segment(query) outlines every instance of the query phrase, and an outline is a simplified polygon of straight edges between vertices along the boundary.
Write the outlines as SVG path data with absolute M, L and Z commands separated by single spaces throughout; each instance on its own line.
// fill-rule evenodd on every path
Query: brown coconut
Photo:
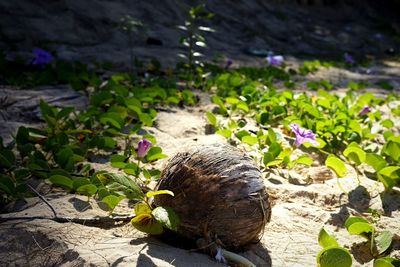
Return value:
M 224 247 L 237 249 L 253 242 L 258 242 L 266 223 L 270 220 L 271 208 L 260 170 L 254 163 L 252 159 L 239 150 L 229 146 L 221 145 L 209 145 L 194 148 L 177 154 L 171 158 L 163 170 L 157 186 L 157 190 L 170 190 L 175 193 L 174 197 L 167 195 L 157 195 L 154 200 L 155 206 L 167 206 L 172 208 L 179 217 L 180 221 L 178 228 L 178 233 L 190 239 L 197 240 L 203 237 L 207 242 L 220 241 Z

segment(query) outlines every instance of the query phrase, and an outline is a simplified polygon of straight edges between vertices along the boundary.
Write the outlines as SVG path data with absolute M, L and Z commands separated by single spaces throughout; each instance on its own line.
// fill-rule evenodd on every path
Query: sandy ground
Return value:
M 342 226 L 348 216 L 365 213 L 370 206 L 383 214 L 378 224 L 379 229 L 389 229 L 395 233 L 400 234 L 400 192 L 397 188 L 388 193 L 383 192 L 383 186 L 362 176 L 358 184 L 355 172 L 349 167 L 349 175 L 339 180 L 348 195 L 340 189 L 332 173 L 322 166 L 315 166 L 303 171 L 309 174 L 315 182 L 309 185 L 302 183 L 302 177 L 285 171 L 266 173 L 265 185 L 273 202 L 271 222 L 265 227 L 265 231 L 260 243 L 250 247 L 242 254 L 259 266 L 316 266 L 315 257 L 321 248 L 317 241 L 319 231 L 324 226 L 327 231 L 334 234 L 340 243 L 350 250 L 354 256 L 354 266 L 372 266 L 371 258 L 359 245 L 363 240 L 355 236 L 350 236 Z M 213 260 L 210 256 L 176 247 L 140 233 L 128 224 L 119 223 L 115 225 L 65 222 L 61 223 L 50 220 L 14 220 L 0 223 L 0 266 L 224 266 Z M 206 94 L 200 94 L 201 101 L 198 106 L 183 109 L 173 108 L 167 111 L 160 111 L 154 127 L 145 128 L 149 132 L 154 134 L 166 154 L 171 155 L 178 151 L 196 144 L 225 143 L 224 138 L 215 134 L 205 135 L 205 111 L 211 110 L 213 106 Z M 106 217 L 107 213 L 92 199 L 88 203 L 86 197 L 51 191 L 46 197 L 55 208 L 59 215 L 68 217 L 91 218 L 98 216 Z M 13 209 L 18 211 L 1 216 L 52 216 L 51 210 L 38 198 L 31 198 L 26 203 L 18 202 Z M 334 78 L 335 69 L 320 71 L 310 78 Z M 122 203 L 114 213 L 129 214 L 131 210 L 127 203 Z M 400 239 L 397 235 L 394 245 L 394 256 L 400 257 Z M 77 95 L 68 100 L 75 99 L 78 108 L 85 103 L 84 97 Z M 30 122 L 22 120 L 4 120 L 4 125 Z M 392 80 L 398 83 L 396 76 L 399 69 L 391 67 L 387 70 L 393 72 Z M 351 72 L 348 78 L 354 79 L 353 75 L 365 75 Z M 160 168 L 166 160 L 155 163 Z M 9 110 L 15 110 L 19 108 L 11 105 Z M 346 70 L 339 75 L 346 78 Z M 56 96 L 45 94 L 48 99 Z M 27 95 L 27 91 L 20 91 L 22 95 Z M 374 80 L 372 76 L 367 77 L 368 81 Z M 18 99 L 16 94 L 11 96 Z

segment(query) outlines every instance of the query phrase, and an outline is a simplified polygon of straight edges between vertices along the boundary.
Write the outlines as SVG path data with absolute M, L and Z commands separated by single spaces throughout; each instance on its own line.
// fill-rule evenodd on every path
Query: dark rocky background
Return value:
M 84 1 L 62 0 L 18 0 L 14 1 L 0 1 L 0 49 L 10 58 L 16 57 L 29 58 L 32 47 L 41 47 L 56 53 L 59 58 L 86 62 L 101 61 L 108 61 L 127 66 L 129 49 L 127 34 L 115 26 L 123 15 L 129 15 L 142 21 L 144 26 L 138 33 L 133 35 L 133 54 L 143 60 L 155 58 L 168 65 L 174 65 L 177 59 L 176 55 L 182 48 L 178 41 L 182 32 L 175 26 L 183 23 L 189 6 L 205 2 L 207 9 L 216 14 L 208 24 L 217 30 L 213 34 L 206 34 L 209 47 L 205 54 L 211 59 L 222 55 L 235 58 L 246 57 L 245 51 L 252 49 L 272 50 L 276 53 L 288 54 L 299 57 L 326 57 L 330 58 L 340 56 L 345 52 L 361 55 L 369 54 L 379 56 L 397 54 L 400 49 L 400 1 L 396 0 L 379 1 L 343 0 L 282 0 L 268 1 L 264 0 L 242 1 L 189 1 L 167 0 L 159 1 L 137 0 L 90 0 Z

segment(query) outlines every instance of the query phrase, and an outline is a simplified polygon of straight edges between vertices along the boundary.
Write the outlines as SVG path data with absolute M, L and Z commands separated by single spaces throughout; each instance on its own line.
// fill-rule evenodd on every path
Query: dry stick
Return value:
M 63 217 L 57 216 L 57 217 L 35 216 L 20 216 L 4 217 L 0 217 L 0 222 L 2 222 L 14 220 L 34 220 L 38 219 L 45 220 L 50 220 L 61 223 L 67 223 L 69 222 L 81 224 L 85 224 L 89 223 L 94 224 L 104 224 L 118 222 L 116 221 L 123 222 L 129 222 L 132 218 L 136 217 L 133 215 L 128 215 L 124 216 L 116 216 L 112 217 L 106 216 L 100 216 L 83 218 L 69 217 Z
M 52 205 L 44 198 L 45 197 L 41 195 L 37 190 L 27 183 L 27 185 L 41 200 L 51 209 L 53 213 L 55 218 L 57 218 L 58 217 L 56 212 Z
M 54 208 L 38 191 L 34 189 L 31 185 L 27 184 L 27 186 L 47 205 L 52 211 L 55 217 L 39 216 L 20 216 L 0 217 L 0 222 L 15 220 L 36 220 L 34 219 L 52 220 L 60 223 L 64 223 L 71 222 L 81 224 L 106 224 L 113 223 L 117 221 L 122 222 L 128 222 L 136 216 L 134 215 L 116 216 L 112 217 L 106 216 L 100 216 L 84 218 L 68 217 L 62 217 L 58 216 Z

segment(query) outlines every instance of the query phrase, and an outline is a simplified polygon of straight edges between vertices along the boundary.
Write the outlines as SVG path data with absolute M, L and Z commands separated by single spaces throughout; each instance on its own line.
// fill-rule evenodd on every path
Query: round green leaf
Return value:
M 151 215 L 153 214 L 144 214 L 146 213 L 138 215 L 131 220 L 131 224 L 138 230 L 146 233 L 154 235 L 158 235 L 162 233 L 163 232 L 163 228 L 161 224 Z
M 326 160 L 325 163 L 326 166 L 334 171 L 338 177 L 344 177 L 347 173 L 348 172 L 344 162 L 343 161 L 332 154 L 330 154 Z
M 318 240 L 319 244 L 324 248 L 331 247 L 335 247 L 339 246 L 335 238 L 330 235 L 326 232 L 324 228 L 322 228 L 319 233 Z
M 384 258 L 380 258 L 375 260 L 374 263 L 373 267 L 400 267 L 400 260 L 392 258 L 386 257 Z
M 76 191 L 81 194 L 89 196 L 93 196 L 97 191 L 97 187 L 93 184 L 86 184 L 79 187 L 78 187 Z
M 352 224 L 347 228 L 347 229 L 350 234 L 361 235 L 363 235 L 374 232 L 373 231 L 373 227 L 371 224 L 362 222 L 356 222 Z
M 49 179 L 50 182 L 56 185 L 60 186 L 69 190 L 72 190 L 73 188 L 73 183 L 72 179 L 69 178 L 65 176 L 61 175 L 52 175 Z
M 122 196 L 110 195 L 106 195 L 101 201 L 107 204 L 110 209 L 113 210 L 124 197 Z
M 352 259 L 350 254 L 346 249 L 339 247 L 329 247 L 324 249 L 318 254 L 317 258 L 317 262 L 319 267 L 351 267 L 352 265 Z
M 384 231 L 379 234 L 379 235 L 375 237 L 375 241 L 377 248 L 378 253 L 381 254 L 387 250 L 390 246 L 392 242 L 393 236 L 393 234 L 389 231 Z
M 251 146 L 252 146 L 258 143 L 258 138 L 256 136 L 252 136 L 248 135 L 247 136 L 243 136 L 241 140 L 243 142 Z
M 156 207 L 152 212 L 152 214 L 157 221 L 163 226 L 174 231 L 176 231 L 179 223 L 179 219 L 175 213 L 171 208 L 167 207 Z

